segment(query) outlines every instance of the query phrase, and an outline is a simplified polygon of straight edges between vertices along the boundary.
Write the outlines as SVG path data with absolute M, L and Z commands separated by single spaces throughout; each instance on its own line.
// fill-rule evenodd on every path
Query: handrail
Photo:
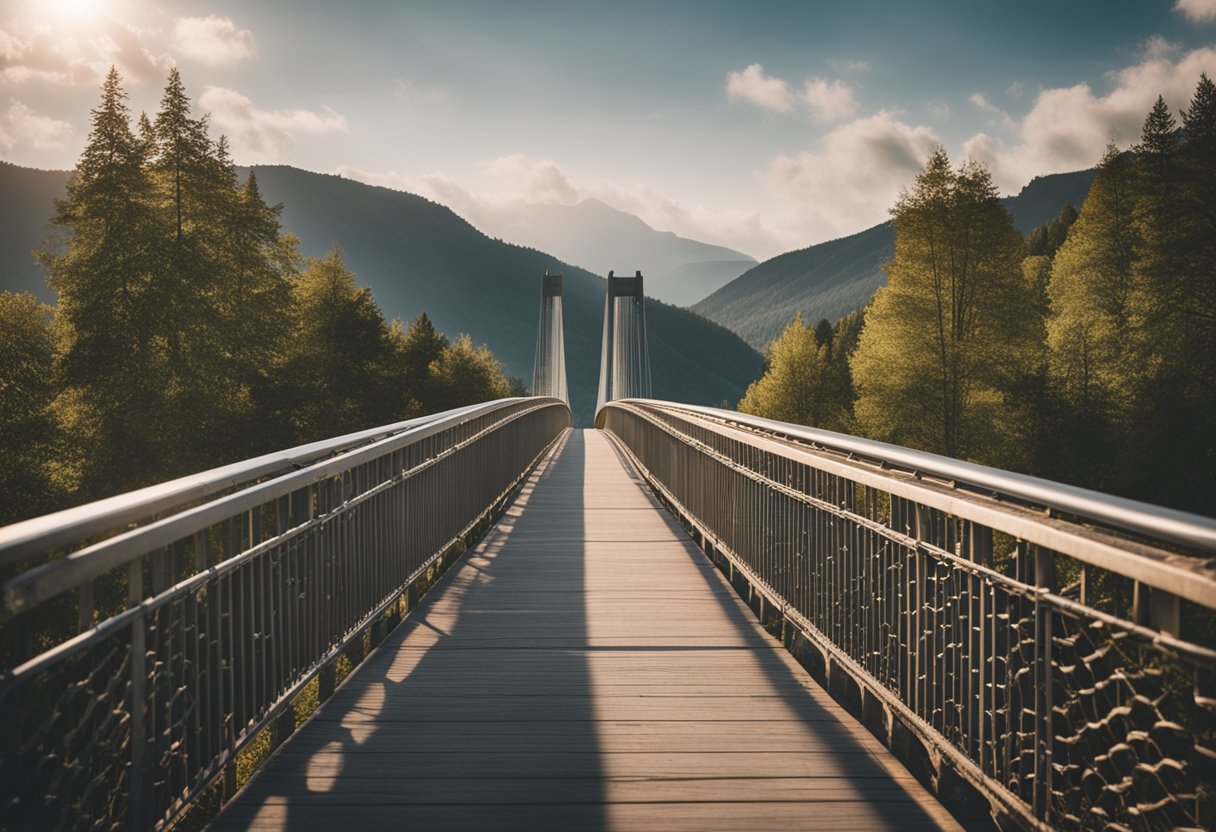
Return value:
M 415 585 L 462 548 L 572 424 L 567 403 L 549 396 L 498 400 L 335 438 L 228 466 L 5 530 L 5 540 L 28 553 L 59 555 L 71 543 L 84 547 L 8 578 L 2 590 L 8 615 L 0 632 L 0 706 L 21 718 L 0 721 L 0 778 L 7 796 L 0 803 L 0 828 L 155 828 L 172 824 L 213 784 L 231 797 L 238 755 L 268 728 L 272 744 L 282 740 L 294 726 L 293 701 L 311 683 L 322 701 L 333 691 L 335 668 L 347 650 L 357 658 L 416 602 Z M 130 522 L 170 508 L 174 512 L 130 529 Z M 36 528 L 55 544 L 39 546 Z
M 0 597 L 5 613 L 14 615 L 155 550 L 207 528 L 227 517 L 233 517 L 304 487 L 440 432 L 453 421 L 472 418 L 499 408 L 508 403 L 545 401 L 540 399 L 520 398 L 479 404 L 352 435 L 360 438 L 344 442 L 345 437 L 323 443 L 329 451 L 354 447 L 303 467 L 106 539 L 59 559 L 26 571 L 5 583 L 0 591 Z M 243 471 L 265 470 L 266 466 L 245 465 Z M 357 444 L 371 436 L 382 436 L 369 444 Z M 100 513 L 94 521 L 99 524 L 106 517 Z M 294 452 L 281 452 L 284 458 Z M 242 463 L 237 463 L 231 468 L 241 468 Z
M 262 455 L 20 522 L 0 528 L 0 568 L 39 552 L 56 548 L 66 543 L 141 520 L 161 512 L 284 470 L 288 470 L 374 439 L 402 432 L 419 426 L 467 414 L 485 405 L 477 404 L 389 424 Z
M 1216 562 L 1211 557 L 1216 521 L 891 445 L 706 407 L 634 398 L 611 402 L 597 413 L 597 426 L 607 431 L 769 627 L 780 627 L 786 645 L 944 798 L 961 797 L 965 805 L 987 804 L 1000 829 L 1015 824 L 1027 829 L 1204 826 L 1215 808 L 1204 789 L 1216 751 L 1206 717 L 1216 696 Z
M 718 408 L 641 399 L 627 399 L 620 402 L 656 407 L 695 414 L 810 445 L 815 449 L 838 453 L 921 476 L 929 476 L 959 485 L 964 484 L 998 498 L 1014 499 L 1110 527 L 1216 556 L 1216 519 L 1023 474 L 989 467 L 936 454 L 826 430 L 795 425 Z

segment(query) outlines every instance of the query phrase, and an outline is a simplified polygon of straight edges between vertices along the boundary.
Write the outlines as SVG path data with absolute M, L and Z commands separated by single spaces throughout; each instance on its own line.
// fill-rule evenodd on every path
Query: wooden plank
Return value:
M 268 764 L 212 825 L 212 829 L 300 830 L 400 826 L 453 829 L 957 829 L 949 815 L 762 629 L 720 575 L 622 463 L 602 434 L 576 431 L 560 453 L 543 464 L 497 524 L 366 664 Z

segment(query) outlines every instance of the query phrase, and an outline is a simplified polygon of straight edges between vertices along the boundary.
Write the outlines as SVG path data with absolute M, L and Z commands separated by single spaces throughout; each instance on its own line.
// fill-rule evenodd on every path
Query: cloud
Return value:
M 1087 84 L 1041 90 L 1026 116 L 1009 124 L 1011 135 L 1008 140 L 981 132 L 965 141 L 963 152 L 990 165 L 997 185 L 1007 192 L 1016 191 L 1035 176 L 1090 167 L 1099 160 L 1108 142 L 1125 148 L 1138 140 L 1145 116 L 1160 93 L 1175 112 L 1188 104 L 1202 71 L 1216 76 L 1216 47 L 1205 47 L 1171 57 L 1174 53 L 1150 41 L 1141 62 L 1108 75 L 1110 90 L 1099 95 Z M 972 103 L 981 106 L 973 95 Z
M 805 108 L 814 120 L 822 122 L 836 121 L 853 116 L 858 108 L 853 86 L 837 79 L 810 78 L 805 81 L 801 92 L 795 95 L 789 83 L 781 79 L 765 75 L 763 67 L 759 64 L 751 64 L 745 70 L 729 72 L 725 89 L 729 102 L 744 101 L 776 113 L 792 113 L 800 106 Z
M 251 31 L 239 29 L 230 18 L 216 16 L 178 18 L 175 23 L 172 38 L 173 47 L 179 55 L 212 66 L 232 65 L 255 55 L 255 42 Z
M 13 100 L 8 108 L 0 118 L 0 148 L 7 153 L 15 153 L 25 157 L 64 148 L 75 137 L 74 129 L 69 123 L 36 113 L 29 106 L 18 100 Z
M 888 110 L 841 125 L 820 140 L 818 149 L 791 156 L 778 156 L 763 174 L 772 188 L 792 200 L 800 217 L 804 244 L 853 232 L 884 220 L 901 189 L 909 184 L 922 167 L 926 158 L 941 142 L 930 127 L 909 125 Z
M 510 156 L 498 158 L 482 165 L 486 170 L 505 190 L 529 201 L 551 204 L 574 204 L 580 200 L 580 195 L 567 174 L 552 161 L 534 160 L 522 154 L 515 154 Z
M 726 92 L 730 102 L 745 101 L 761 108 L 781 113 L 793 112 L 794 106 L 794 97 L 788 83 L 783 80 L 766 76 L 761 64 L 752 64 L 742 71 L 732 71 L 727 75 Z
M 264 110 L 256 108 L 250 98 L 235 90 L 213 86 L 207 87 L 199 101 L 200 108 L 210 114 L 211 123 L 228 136 L 232 146 L 234 158 L 243 163 L 264 163 L 277 161 L 282 151 L 295 144 L 294 133 L 317 134 L 331 132 L 347 132 L 348 126 L 345 117 L 328 108 L 321 112 L 306 110 Z
M 66 85 L 94 85 L 103 78 L 110 66 L 118 66 L 126 78 L 139 80 L 157 76 L 173 63 L 167 56 L 156 54 L 143 42 L 147 33 L 107 17 L 99 25 L 97 33 L 87 38 L 56 31 L 46 25 L 0 28 L 0 82 L 14 84 L 37 81 Z
M 802 94 L 802 99 L 812 110 L 815 120 L 826 122 L 835 121 L 850 117 L 856 113 L 858 106 L 852 87 L 839 80 L 830 81 L 818 78 L 806 80 Z
M 1203 23 L 1216 21 L 1216 0 L 1176 0 L 1174 9 L 1184 14 L 1192 23 Z
M 1006 89 L 1006 95 L 1017 100 L 1021 100 L 1024 96 L 1025 92 L 1025 85 L 1019 81 L 1015 81 Z
M 991 114 L 998 120 L 1000 124 L 1008 129 L 1012 129 L 1016 127 L 1016 123 L 1009 114 L 992 103 L 984 93 L 980 92 L 976 92 L 971 95 L 968 100 L 974 106 L 983 111 Z

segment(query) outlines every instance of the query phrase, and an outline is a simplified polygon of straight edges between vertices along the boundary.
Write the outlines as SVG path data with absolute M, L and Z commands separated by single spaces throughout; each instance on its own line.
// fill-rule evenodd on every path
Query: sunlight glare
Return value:
M 56 17 L 67 21 L 80 22 L 91 20 L 97 17 L 101 11 L 104 0 L 50 0 L 47 5 Z

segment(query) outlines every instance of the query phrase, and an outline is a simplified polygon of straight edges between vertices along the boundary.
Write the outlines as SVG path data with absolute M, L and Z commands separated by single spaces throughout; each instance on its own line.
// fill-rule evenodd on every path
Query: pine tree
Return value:
M 55 482 L 55 459 L 59 444 L 58 430 L 50 408 L 55 392 L 53 365 L 55 343 L 49 323 L 53 310 L 28 293 L 0 292 L 0 527 L 51 510 L 63 497 Z
M 164 363 L 157 320 L 162 307 L 153 286 L 155 267 L 152 244 L 159 234 L 152 181 L 147 174 L 146 145 L 131 132 L 125 92 L 116 69 L 111 69 L 102 87 L 101 102 L 92 112 L 91 133 L 63 199 L 57 202 L 52 224 L 67 236 L 51 240 L 38 255 L 59 298 L 54 327 L 57 335 L 57 365 L 63 387 L 56 403 L 65 434 L 73 437 L 74 460 L 65 460 L 65 467 L 76 469 L 82 496 L 95 497 L 154 481 L 164 452 L 162 414 L 165 402 Z
M 1008 459 L 1007 403 L 1039 346 L 1041 322 L 1035 322 L 1036 304 L 1020 269 L 1024 243 L 1000 201 L 988 170 L 971 162 L 954 171 L 943 149 L 932 154 L 912 188 L 902 194 L 892 213 L 896 230 L 895 258 L 887 267 L 888 283 L 872 301 L 851 365 L 857 391 L 856 416 L 861 430 L 871 436 L 958 457 L 999 463 Z
M 394 354 L 386 323 L 368 288 L 357 286 L 355 275 L 348 269 L 339 250 L 335 248 L 322 258 L 312 259 L 295 282 L 292 295 L 294 326 L 289 340 L 290 352 L 283 371 L 287 380 L 285 410 L 295 427 L 298 441 L 311 441 L 376 426 L 400 418 L 389 373 Z
M 815 328 L 807 327 L 799 314 L 769 348 L 764 375 L 750 386 L 737 407 L 741 412 L 790 423 L 836 430 L 844 430 L 851 397 L 844 362 L 833 362 L 831 354 L 832 326 L 824 319 Z
M 512 395 L 511 387 L 501 365 L 486 345 L 475 347 L 469 334 L 461 334 L 454 342 L 446 346 L 439 357 L 431 366 L 431 374 L 437 387 L 438 397 L 434 409 L 440 411 L 505 397 Z
M 423 313 L 419 315 L 399 337 L 394 337 L 396 348 L 395 366 L 400 374 L 400 384 L 405 396 L 402 412 L 411 416 L 425 415 L 439 410 L 440 391 L 431 371 L 431 367 L 441 356 L 449 342 L 435 327 L 427 315 Z

